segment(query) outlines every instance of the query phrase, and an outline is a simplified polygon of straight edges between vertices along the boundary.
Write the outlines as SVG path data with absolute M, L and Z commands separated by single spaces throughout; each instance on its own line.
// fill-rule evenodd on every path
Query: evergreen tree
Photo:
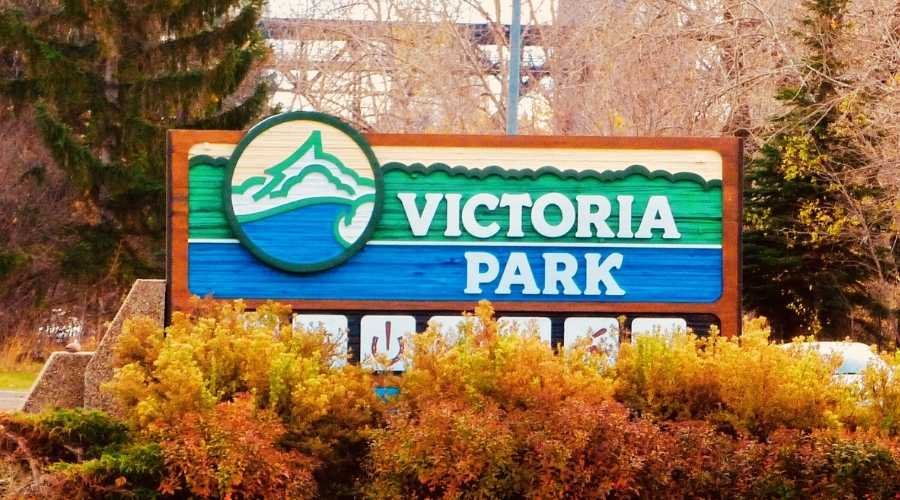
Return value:
M 31 106 L 46 144 L 80 196 L 76 209 L 84 214 L 76 243 L 60 251 L 63 269 L 70 277 L 93 283 L 103 276 L 125 281 L 142 276 L 161 274 L 164 259 L 165 135 L 167 128 L 212 128 L 239 129 L 259 116 L 267 101 L 267 85 L 248 81 L 252 68 L 267 52 L 257 28 L 263 0 L 58 0 L 25 10 L 0 10 L 0 93 L 20 107 Z
M 875 174 L 864 169 L 866 160 L 858 144 L 860 125 L 865 122 L 862 103 L 872 97 L 864 92 L 844 93 L 851 83 L 846 78 L 849 0 L 808 0 L 803 3 L 807 13 L 797 33 L 807 52 L 799 75 L 781 88 L 777 97 L 786 106 L 786 112 L 772 121 L 772 135 L 756 156 L 747 163 L 745 178 L 744 287 L 745 305 L 770 318 L 783 333 L 818 332 L 843 337 L 868 318 L 853 316 L 857 309 L 869 310 L 868 319 L 883 313 L 865 289 L 869 280 L 878 274 L 883 256 L 872 250 L 874 244 L 864 235 L 876 233 L 885 213 L 869 201 L 878 199 L 877 184 L 870 178 Z M 870 142 L 879 140 L 874 136 L 866 138 Z

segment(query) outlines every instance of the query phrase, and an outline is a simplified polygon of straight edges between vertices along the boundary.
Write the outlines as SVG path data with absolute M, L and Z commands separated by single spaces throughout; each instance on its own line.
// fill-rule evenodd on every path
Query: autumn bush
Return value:
M 601 495 L 628 487 L 656 463 L 641 454 L 649 442 L 641 433 L 640 424 L 631 424 L 626 410 L 612 401 L 613 381 L 602 373 L 600 358 L 587 356 L 585 350 L 556 354 L 531 332 L 500 331 L 490 305 L 482 302 L 475 311 L 476 321 L 464 323 L 457 339 L 450 341 L 432 329 L 415 337 L 407 371 L 399 382 L 400 394 L 387 418 L 386 426 L 374 432 L 370 464 L 371 482 L 365 491 L 374 498 L 449 497 L 511 498 L 525 496 L 552 497 Z
M 408 369 L 402 377 L 372 372 L 340 362 L 340 350 L 323 331 L 291 330 L 287 309 L 272 303 L 247 312 L 242 303 L 220 304 L 198 302 L 194 311 L 176 314 L 165 331 L 144 319 L 130 320 L 116 350 L 117 374 L 106 388 L 120 402 L 120 418 L 93 411 L 63 410 L 37 415 L 0 416 L 0 495 L 10 498 L 186 497 L 209 498 L 724 498 L 894 498 L 900 491 L 900 442 L 896 437 L 900 387 L 892 370 L 869 370 L 859 386 L 840 385 L 831 376 L 837 359 L 822 359 L 808 349 L 787 349 L 770 343 L 763 320 L 749 321 L 740 340 L 679 334 L 669 340 L 648 336 L 623 347 L 615 365 L 582 345 L 554 350 L 531 331 L 515 331 L 497 323 L 490 304 L 482 302 L 454 336 L 430 329 L 413 337 L 405 354 Z M 375 396 L 375 386 L 395 385 L 400 393 L 383 402 Z M 885 358 L 896 367 L 897 356 Z
M 743 334 L 737 338 L 724 338 L 713 331 L 709 337 L 701 338 L 689 333 L 677 333 L 669 339 L 658 336 L 643 336 L 633 345 L 623 345 L 614 371 L 617 381 L 616 398 L 640 413 L 671 420 L 707 419 L 731 431 L 763 439 L 780 427 L 808 430 L 840 427 L 841 416 L 853 406 L 853 397 L 851 389 L 835 380 L 831 375 L 841 360 L 824 358 L 811 349 L 786 349 L 769 341 L 769 330 L 763 319 L 758 318 L 745 322 Z
M 0 415 L 0 457 L 4 467 L 4 477 L 0 479 L 0 494 L 4 498 L 93 498 L 115 495 L 126 496 L 154 496 L 163 472 L 163 462 L 159 445 L 139 440 L 127 426 L 102 412 L 80 410 L 59 410 L 38 415 L 18 414 Z
M 340 351 L 322 331 L 292 330 L 288 308 L 270 303 L 248 313 L 241 302 L 221 305 L 199 301 L 194 312 L 173 314 L 171 325 L 164 331 L 149 320 L 134 319 L 126 327 L 115 352 L 119 370 L 106 389 L 117 397 L 129 422 L 146 435 L 162 440 L 168 474 L 162 490 L 184 490 L 196 495 L 222 495 L 239 488 L 248 496 L 276 494 L 272 487 L 279 486 L 283 494 L 316 492 L 329 497 L 351 494 L 367 452 L 369 431 L 381 421 L 382 403 L 373 395 L 373 376 L 356 365 L 334 366 Z M 259 452 L 245 455 L 249 446 L 255 447 Z M 207 466 L 197 467 L 198 460 Z
M 860 404 L 853 406 L 851 414 L 856 419 L 853 423 L 872 429 L 889 436 L 900 436 L 900 350 L 895 352 L 882 354 L 885 364 L 881 366 L 870 365 L 862 372 L 862 380 L 858 388 L 857 397 Z
M 411 368 L 399 382 L 400 394 L 386 418 L 386 426 L 374 432 L 369 463 L 370 484 L 363 491 L 371 498 L 761 498 L 806 496 L 887 498 L 900 491 L 898 455 L 889 445 L 867 435 L 845 433 L 835 420 L 847 394 L 831 382 L 832 361 L 770 345 L 761 322 L 752 324 L 744 341 L 719 338 L 699 339 L 690 335 L 675 336 L 670 346 L 660 338 L 639 341 L 633 349 L 627 347 L 613 371 L 598 357 L 581 348 L 555 353 L 534 335 L 499 331 L 490 306 L 483 302 L 476 310 L 477 321 L 466 323 L 457 340 L 450 342 L 430 330 L 416 337 L 408 362 Z M 614 400 L 614 394 L 632 408 Z
M 313 498 L 316 490 L 312 475 L 313 460 L 299 451 L 278 447 L 278 439 L 287 434 L 284 426 L 273 410 L 256 408 L 250 396 L 244 393 L 233 401 L 218 403 L 214 411 L 202 413 L 193 412 L 182 415 L 178 422 L 163 430 L 161 446 L 166 465 L 165 476 L 159 488 L 159 492 L 172 494 L 183 490 L 200 497 L 265 497 Z

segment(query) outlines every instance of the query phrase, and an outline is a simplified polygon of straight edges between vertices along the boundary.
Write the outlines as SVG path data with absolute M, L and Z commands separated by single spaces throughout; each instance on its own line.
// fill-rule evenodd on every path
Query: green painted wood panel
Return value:
M 656 230 L 652 239 L 632 240 L 591 238 L 591 242 L 628 242 L 678 244 L 720 244 L 722 240 L 722 198 L 720 181 L 706 182 L 694 175 L 672 175 L 662 172 L 649 172 L 641 167 L 632 167 L 623 171 L 603 174 L 563 172 L 550 168 L 535 172 L 506 172 L 499 169 L 479 170 L 453 169 L 438 165 L 429 167 L 392 164 L 384 167 L 385 198 L 381 219 L 373 239 L 434 241 L 446 239 L 443 234 L 446 227 L 446 205 L 441 203 L 427 237 L 413 237 L 397 194 L 401 192 L 419 193 L 419 209 L 424 206 L 424 193 L 461 193 L 463 205 L 468 197 L 477 193 L 490 193 L 499 196 L 505 193 L 529 193 L 534 200 L 543 194 L 554 192 L 561 193 L 574 201 L 576 194 L 605 195 L 612 203 L 612 213 L 607 222 L 613 231 L 618 231 L 618 207 L 614 200 L 617 195 L 631 195 L 635 198 L 632 213 L 632 229 L 636 230 L 649 197 L 653 195 L 667 195 L 682 238 L 675 240 L 662 238 L 662 230 Z M 195 156 L 190 162 L 189 185 L 189 238 L 235 238 L 225 217 L 222 193 L 227 159 Z M 490 240 L 515 242 L 548 241 L 532 229 L 528 207 L 523 210 L 522 222 L 525 238 L 508 238 L 505 234 L 509 218 L 507 210 L 502 208 L 490 213 L 482 209 L 478 213 L 479 221 L 485 225 L 496 221 L 503 229 Z M 552 240 L 560 243 L 589 241 L 574 237 L 574 227 L 567 235 Z M 547 221 L 554 224 L 561 217 L 557 209 L 547 211 Z M 463 231 L 463 236 L 453 239 L 457 241 L 479 241 Z

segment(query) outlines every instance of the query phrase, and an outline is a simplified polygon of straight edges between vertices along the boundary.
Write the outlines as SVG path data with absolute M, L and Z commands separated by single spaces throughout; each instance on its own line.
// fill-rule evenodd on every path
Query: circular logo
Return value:
M 268 118 L 251 129 L 238 145 L 229 162 L 224 193 L 225 210 L 231 225 L 241 243 L 256 257 L 274 267 L 291 272 L 312 272 L 331 268 L 345 261 L 362 248 L 374 230 L 381 208 L 382 181 L 378 162 L 369 146 L 358 132 L 337 118 L 317 113 L 291 112 Z

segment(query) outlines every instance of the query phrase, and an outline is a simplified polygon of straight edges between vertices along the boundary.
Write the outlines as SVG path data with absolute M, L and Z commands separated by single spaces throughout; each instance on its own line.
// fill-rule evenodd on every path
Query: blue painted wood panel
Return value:
M 712 248 L 612 248 L 522 247 L 369 245 L 341 266 L 320 272 L 304 274 L 284 272 L 263 264 L 238 243 L 190 242 L 189 247 L 189 286 L 191 293 L 202 296 L 209 295 L 220 298 L 323 300 L 458 300 L 473 301 L 479 299 L 528 302 L 641 302 L 708 303 L 716 301 L 722 292 L 722 249 Z M 482 295 L 466 295 L 466 263 L 464 253 L 468 251 L 490 252 L 500 260 L 501 271 L 510 252 L 526 252 L 539 288 L 543 287 L 544 275 L 543 252 L 564 252 L 573 255 L 579 262 L 579 272 L 574 279 L 580 288 L 584 286 L 584 253 L 598 253 L 605 255 L 615 252 L 623 254 L 623 266 L 611 274 L 626 292 L 625 296 L 523 295 L 521 286 L 513 286 L 511 295 L 494 294 L 496 283 L 484 285 Z

